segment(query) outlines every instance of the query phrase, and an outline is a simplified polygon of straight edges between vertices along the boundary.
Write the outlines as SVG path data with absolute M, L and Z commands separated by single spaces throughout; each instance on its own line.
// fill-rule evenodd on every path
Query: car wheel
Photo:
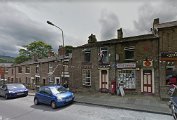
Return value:
M 5 94 L 5 99 L 8 99 L 9 98 L 7 94 Z
M 56 107 L 56 102 L 54 101 L 51 102 L 51 107 L 54 109 L 56 109 L 57 105 Z
M 34 98 L 34 104 L 37 105 L 39 104 L 39 102 L 37 98 Z

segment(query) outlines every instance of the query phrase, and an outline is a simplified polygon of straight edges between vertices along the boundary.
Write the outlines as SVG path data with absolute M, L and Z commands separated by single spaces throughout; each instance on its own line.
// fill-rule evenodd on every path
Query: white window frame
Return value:
M 48 70 L 48 74 L 49 73 L 53 72 L 53 66 L 51 62 L 49 62 Z
M 91 86 L 91 70 L 89 69 L 83 69 L 82 72 L 82 82 L 84 86 Z M 87 73 L 88 71 L 90 75 L 88 76 L 90 77 L 87 77 Z M 85 79 L 89 79 L 89 83 L 87 80 Z
M 108 51 L 109 53 L 108 47 L 100 47 L 100 54 L 103 54 L 103 58 L 104 56 L 103 52 L 107 51 L 105 52 L 107 52 L 107 56 L 106 57 L 108 60 L 106 61 L 102 61 L 104 65 L 104 63 L 109 63 L 109 54 Z

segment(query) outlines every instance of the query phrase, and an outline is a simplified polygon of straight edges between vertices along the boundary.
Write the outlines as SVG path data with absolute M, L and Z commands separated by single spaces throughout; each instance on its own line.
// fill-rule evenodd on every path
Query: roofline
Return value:
M 80 48 L 91 47 L 97 45 L 113 44 L 117 44 L 115 43 L 119 44 L 120 43 L 131 42 L 143 40 L 148 40 L 152 39 L 152 40 L 160 38 L 153 35 L 155 34 L 145 34 L 143 35 L 133 36 L 121 38 L 122 39 L 117 39 L 117 38 L 104 41 L 98 41 L 94 43 L 88 44 L 90 43 L 85 44 L 81 46 L 75 47 L 75 49 Z

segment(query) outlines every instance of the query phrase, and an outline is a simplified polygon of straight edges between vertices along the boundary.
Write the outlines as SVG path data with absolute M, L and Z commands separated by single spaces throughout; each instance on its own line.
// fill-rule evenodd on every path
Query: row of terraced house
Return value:
M 8 68 L 8 72 L 5 76 L 8 82 L 20 82 L 31 86 L 36 85 L 58 84 L 62 84 L 66 81 L 69 85 L 70 89 L 86 92 L 109 92 L 113 84 L 119 85 L 120 82 L 122 82 L 125 90 L 125 94 L 146 94 L 160 96 L 161 98 L 165 98 L 168 87 L 168 83 L 167 81 L 170 77 L 175 75 L 177 67 L 177 21 L 167 22 L 163 23 L 159 23 L 159 18 L 154 19 L 152 29 L 150 26 L 151 34 L 147 34 L 129 37 L 123 37 L 123 32 L 121 28 L 117 30 L 117 38 L 115 38 L 108 40 L 97 41 L 96 36 L 92 34 L 90 35 L 87 43 L 83 45 L 74 48 L 71 56 L 66 56 L 64 60 L 59 56 L 52 56 L 48 58 L 28 61 L 17 65 L 12 66 Z

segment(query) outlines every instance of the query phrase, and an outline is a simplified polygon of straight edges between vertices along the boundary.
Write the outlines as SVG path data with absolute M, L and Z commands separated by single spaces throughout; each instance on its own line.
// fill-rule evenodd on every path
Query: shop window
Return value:
M 134 60 L 134 49 L 135 51 L 134 46 L 130 46 L 132 47 L 125 47 L 124 50 L 125 56 L 125 60 Z
M 83 69 L 85 70 L 82 70 L 82 81 L 84 86 L 91 86 L 91 71 L 87 69 Z
M 90 62 L 91 58 L 91 50 L 90 49 L 86 49 L 84 55 L 84 62 Z
M 101 47 L 100 50 L 99 55 L 100 59 L 99 57 L 99 62 L 103 64 L 108 64 L 109 62 L 109 57 L 108 48 L 106 47 Z
M 166 66 L 166 85 L 175 84 L 177 83 L 177 79 L 176 81 L 177 77 L 176 79 L 177 75 L 177 71 L 176 71 L 174 66 Z
M 119 70 L 118 77 L 118 82 L 120 83 L 122 80 L 125 89 L 135 89 L 136 87 L 136 76 L 135 78 L 136 74 L 135 76 L 135 70 L 121 70 L 120 72 Z

